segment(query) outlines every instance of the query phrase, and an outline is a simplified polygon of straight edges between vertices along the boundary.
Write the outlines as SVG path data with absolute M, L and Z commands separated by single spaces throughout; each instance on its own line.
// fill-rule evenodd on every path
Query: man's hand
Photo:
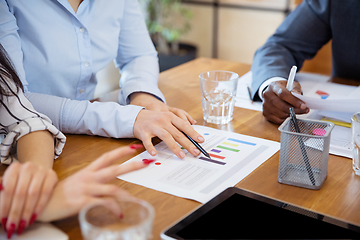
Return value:
M 296 114 L 304 114 L 309 112 L 309 109 L 304 102 L 292 95 L 286 88 L 287 81 L 275 81 L 270 84 L 263 94 L 263 114 L 267 120 L 276 124 L 281 124 L 286 118 L 290 116 L 289 108 L 292 107 L 294 108 Z M 294 82 L 292 92 L 301 94 L 301 86 L 298 82 Z

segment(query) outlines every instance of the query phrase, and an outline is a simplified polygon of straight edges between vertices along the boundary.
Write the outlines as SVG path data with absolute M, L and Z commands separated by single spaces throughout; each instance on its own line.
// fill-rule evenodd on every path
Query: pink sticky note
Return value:
M 317 128 L 313 130 L 312 133 L 319 136 L 324 136 L 326 134 L 326 130 L 319 128 Z

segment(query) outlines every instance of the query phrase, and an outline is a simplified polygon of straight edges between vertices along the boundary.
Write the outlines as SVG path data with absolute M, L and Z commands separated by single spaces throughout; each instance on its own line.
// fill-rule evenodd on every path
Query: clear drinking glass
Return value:
M 82 235 L 85 240 L 144 240 L 152 238 L 152 225 L 154 217 L 154 208 L 147 202 L 143 200 L 131 197 L 118 199 L 117 203 L 121 211 L 122 215 L 121 217 L 114 214 L 110 207 L 98 204 L 86 206 L 79 212 L 79 219 Z
M 353 168 L 354 170 L 356 175 L 360 175 L 360 112 L 354 114 L 351 119 L 352 138 L 353 158 Z
M 199 76 L 201 91 L 202 100 L 203 116 L 204 120 L 209 123 L 221 124 L 225 124 L 229 123 L 232 119 L 235 100 L 239 75 L 233 72 L 227 71 L 218 70 L 202 72 Z

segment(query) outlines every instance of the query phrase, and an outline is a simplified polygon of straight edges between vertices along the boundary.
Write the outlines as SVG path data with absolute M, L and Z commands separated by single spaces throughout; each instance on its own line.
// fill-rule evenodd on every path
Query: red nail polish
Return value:
M 5 232 L 6 230 L 6 224 L 8 219 L 9 218 L 6 217 L 2 218 L 1 222 L 4 230 Z
M 144 159 L 142 160 L 144 164 L 149 164 L 156 161 L 156 159 Z
M 2 183 L 0 183 L 0 191 L 2 191 L 4 189 Z
M 134 144 L 130 145 L 131 150 L 132 149 L 136 149 L 143 148 L 143 145 L 141 144 Z
M 32 225 L 35 221 L 37 217 L 37 214 L 34 213 L 31 217 L 29 223 L 29 225 Z
M 119 217 L 121 218 L 119 219 L 123 219 L 124 217 L 123 213 L 121 213 Z
M 18 235 L 22 234 L 23 230 L 24 231 L 26 224 L 26 220 L 24 220 L 22 219 L 19 224 L 19 225 L 17 233 Z
M 16 226 L 14 223 L 11 223 L 11 224 L 8 230 L 7 231 L 7 238 L 10 239 L 13 234 L 15 230 Z

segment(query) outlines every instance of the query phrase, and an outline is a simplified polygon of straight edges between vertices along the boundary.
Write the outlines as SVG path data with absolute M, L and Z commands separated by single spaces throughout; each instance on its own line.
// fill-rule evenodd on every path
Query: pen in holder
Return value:
M 327 171 L 331 130 L 333 129 L 334 125 L 333 123 L 322 121 L 306 119 L 307 120 L 297 119 L 296 118 L 292 108 L 291 113 L 292 117 L 287 118 L 279 128 L 281 135 L 281 142 L 279 164 L 278 181 L 281 183 L 312 189 L 320 189 L 327 175 Z

